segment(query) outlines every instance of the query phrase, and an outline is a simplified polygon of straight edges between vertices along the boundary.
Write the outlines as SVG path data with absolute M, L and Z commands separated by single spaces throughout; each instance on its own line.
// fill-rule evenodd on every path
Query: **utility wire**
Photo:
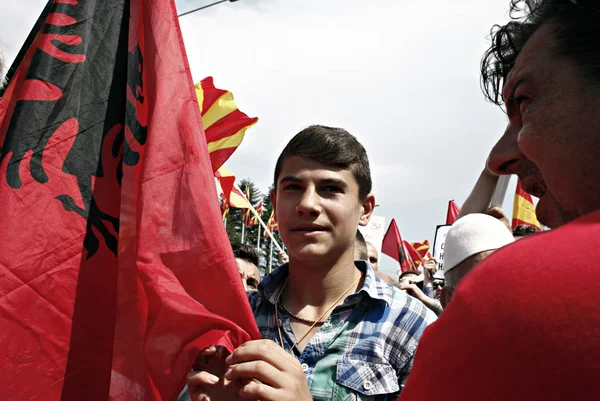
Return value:
M 232 1 L 232 0 L 221 0 L 214 3 L 210 4 L 191 10 L 178 15 L 178 17 L 180 17 L 205 9 L 224 2 L 228 1 Z M 234 0 L 233 1 L 237 1 L 238 0 Z

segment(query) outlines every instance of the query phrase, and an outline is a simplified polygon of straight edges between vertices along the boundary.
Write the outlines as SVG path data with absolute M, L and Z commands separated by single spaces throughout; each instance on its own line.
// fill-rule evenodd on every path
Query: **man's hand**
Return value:
M 399 283 L 399 288 L 422 302 L 427 306 L 431 308 L 434 303 L 435 303 L 433 299 L 428 296 L 415 284 L 411 283 L 409 279 L 405 277 Z
M 280 263 L 284 264 L 289 262 L 289 258 L 287 254 L 285 252 L 281 251 L 279 253 L 279 257 Z
M 312 399 L 303 370 L 298 361 L 274 342 L 270 340 L 257 340 L 247 342 L 238 348 L 225 361 L 230 367 L 224 378 L 236 382 L 243 381 L 238 394 L 245 399 L 257 399 L 263 401 L 311 401 Z
M 424 262 L 423 266 L 425 283 L 428 283 L 432 278 L 438 268 L 436 259 L 432 258 L 431 258 Z
M 194 371 L 187 374 L 187 383 L 191 401 L 220 401 L 239 400 L 240 398 L 238 394 L 241 386 L 239 383 L 232 383 L 224 377 L 228 367 L 225 362 L 228 352 L 223 348 L 218 348 L 215 346 L 211 346 L 200 353 L 193 367 Z

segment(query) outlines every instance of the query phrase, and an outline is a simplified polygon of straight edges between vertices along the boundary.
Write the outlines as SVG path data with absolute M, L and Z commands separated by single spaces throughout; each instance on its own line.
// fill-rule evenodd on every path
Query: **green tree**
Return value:
M 244 243 L 255 247 L 259 244 L 257 239 L 260 231 L 260 246 L 259 250 L 261 275 L 268 271 L 268 265 L 270 257 L 270 237 L 264 238 L 264 230 L 260 224 L 244 228 Z M 250 194 L 250 201 L 255 208 L 262 199 L 263 202 L 263 209 L 262 220 L 267 223 L 272 210 L 269 194 L 262 194 L 250 179 L 243 179 L 238 184 L 244 193 L 248 187 Z M 230 208 L 226 224 L 226 228 L 229 239 L 232 244 L 242 242 L 242 235 L 243 215 L 244 209 Z M 275 245 L 273 248 L 273 268 L 279 265 L 279 254 Z M 279 235 L 276 231 L 274 235 L 279 244 L 283 244 Z

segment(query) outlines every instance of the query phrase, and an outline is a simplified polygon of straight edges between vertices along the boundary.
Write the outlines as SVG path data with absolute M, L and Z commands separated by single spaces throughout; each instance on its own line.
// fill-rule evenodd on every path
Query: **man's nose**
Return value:
M 321 209 L 319 196 L 315 188 L 311 187 L 307 187 L 303 192 L 298 202 L 296 209 L 297 213 L 304 215 L 318 215 Z
M 488 169 L 493 173 L 499 175 L 515 174 L 518 162 L 524 158 L 518 146 L 518 137 L 520 126 L 509 123 L 503 135 L 492 149 L 487 162 Z

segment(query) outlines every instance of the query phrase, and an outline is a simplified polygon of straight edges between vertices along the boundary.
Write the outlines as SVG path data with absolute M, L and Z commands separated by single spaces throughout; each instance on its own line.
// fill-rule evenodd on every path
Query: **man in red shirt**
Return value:
M 461 281 L 449 306 L 435 324 L 425 332 L 416 355 L 414 368 L 399 400 L 404 401 L 437 399 L 469 401 L 589 400 L 598 398 L 600 393 L 600 304 L 595 285 L 598 268 L 594 262 L 600 255 L 600 140 L 600 2 L 588 0 L 536 0 L 525 2 L 516 0 L 511 3 L 512 15 L 522 18 L 492 30 L 492 48 L 486 52 L 482 65 L 483 86 L 489 99 L 498 104 L 505 103 L 509 121 L 506 131 L 490 154 L 487 167 L 495 174 L 515 174 L 520 177 L 524 190 L 540 198 L 536 211 L 539 221 L 555 230 L 523 239 L 493 254 Z

